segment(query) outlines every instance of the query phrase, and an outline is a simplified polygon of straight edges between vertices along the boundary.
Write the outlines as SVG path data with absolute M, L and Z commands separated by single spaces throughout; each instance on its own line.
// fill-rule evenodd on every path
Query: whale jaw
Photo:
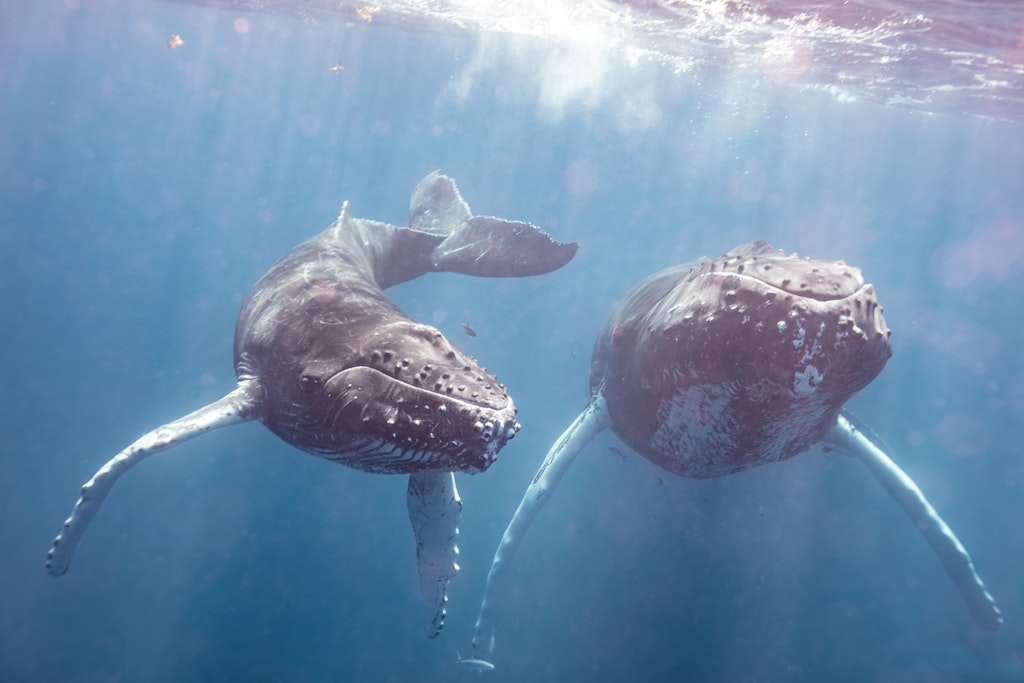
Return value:
M 376 473 L 408 473 L 433 470 L 479 473 L 491 467 L 501 449 L 519 431 L 514 405 L 504 386 L 432 327 L 407 321 L 399 321 L 377 326 L 372 334 L 362 335 L 345 363 L 337 360 L 309 360 L 290 369 L 293 378 L 267 391 L 265 424 L 282 439 L 299 448 L 353 468 Z
M 266 425 L 287 442 L 328 459 L 360 470 L 377 473 L 408 473 L 433 470 L 442 470 L 478 473 L 488 469 L 503 446 L 513 437 L 520 427 L 515 418 L 517 410 L 509 398 L 501 408 L 492 408 L 404 383 L 375 369 L 363 366 L 342 371 L 328 379 L 315 402 L 305 405 L 300 415 L 279 415 Z

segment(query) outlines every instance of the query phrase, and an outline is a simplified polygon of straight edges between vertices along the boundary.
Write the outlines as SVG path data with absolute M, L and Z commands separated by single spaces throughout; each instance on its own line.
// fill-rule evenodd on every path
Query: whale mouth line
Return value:
M 781 285 L 751 274 L 726 271 L 714 271 L 697 275 L 694 279 L 694 283 L 704 279 L 717 279 L 726 278 L 737 279 L 747 283 L 754 283 L 758 289 L 773 291 L 792 296 L 823 302 L 832 302 L 841 301 L 857 295 L 872 287 L 865 283 L 850 291 L 842 288 L 834 293 L 825 292 L 802 281 L 797 277 L 783 280 Z M 800 285 L 792 289 L 787 288 L 786 282 L 796 282 Z
M 324 382 L 325 387 L 337 382 L 343 381 L 342 376 L 353 371 L 365 370 L 373 373 L 383 379 L 394 390 L 406 389 L 418 394 L 479 410 L 491 411 L 498 413 L 505 411 L 510 407 L 511 399 L 507 394 L 503 395 L 501 405 L 475 400 L 473 393 L 481 393 L 466 385 L 455 382 L 449 383 L 445 389 L 440 390 L 429 387 L 420 382 L 411 382 L 395 376 L 369 365 L 356 365 L 337 372 L 327 378 Z M 495 392 L 489 395 L 494 396 Z
M 398 473 L 435 469 L 474 473 L 486 470 L 495 459 L 498 451 L 519 430 L 515 406 L 505 393 L 486 394 L 483 404 L 431 390 L 368 366 L 358 365 L 333 374 L 323 373 L 329 379 L 307 389 L 307 397 L 285 398 L 276 414 L 278 419 L 269 427 L 289 442 L 317 455 L 364 471 Z

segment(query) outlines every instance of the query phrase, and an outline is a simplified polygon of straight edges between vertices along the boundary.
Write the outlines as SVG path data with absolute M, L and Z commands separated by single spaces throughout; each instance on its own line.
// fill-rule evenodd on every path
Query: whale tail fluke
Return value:
M 518 277 L 544 274 L 562 267 L 572 259 L 579 246 L 575 243 L 559 243 L 534 225 L 487 216 L 473 216 L 452 179 L 434 170 L 414 190 L 410 204 L 410 227 L 412 231 L 445 237 L 433 250 L 433 270 L 485 277 Z
M 463 199 L 454 181 L 436 170 L 426 176 L 415 188 L 410 199 L 410 212 L 409 227 L 413 230 L 440 236 L 450 235 L 455 229 L 469 221 L 472 215 L 468 205 Z

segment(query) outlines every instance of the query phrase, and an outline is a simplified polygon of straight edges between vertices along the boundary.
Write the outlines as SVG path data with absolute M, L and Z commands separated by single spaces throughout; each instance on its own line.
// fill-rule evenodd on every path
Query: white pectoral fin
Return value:
M 609 425 L 605 402 L 599 391 L 594 395 L 584 411 L 579 415 L 552 446 L 524 495 L 497 548 L 488 575 L 473 638 L 474 658 L 480 655 L 483 661 L 493 653 L 494 643 L 494 627 L 492 623 L 492 597 L 510 561 L 532 522 L 551 495 L 570 465 L 586 444 Z
M 430 471 L 410 474 L 407 492 L 407 503 L 409 515 L 415 537 L 419 580 L 422 599 L 433 611 L 426 633 L 428 638 L 433 638 L 440 632 L 446 615 L 447 589 L 449 584 L 459 571 L 457 539 L 462 506 L 453 472 Z
M 885 454 L 883 448 L 858 427 L 853 418 L 844 411 L 824 439 L 825 443 L 859 459 L 882 484 L 911 520 L 930 545 L 961 594 L 974 620 L 981 626 L 989 630 L 997 630 L 1003 622 L 1002 614 L 974 567 L 969 554 L 951 529 L 927 500 L 915 482 Z
M 133 466 L 145 458 L 214 429 L 244 422 L 257 418 L 259 414 L 259 387 L 254 379 L 239 384 L 235 390 L 219 400 L 181 418 L 151 431 L 133 443 L 104 465 L 81 489 L 81 495 L 49 551 L 46 566 L 51 575 L 60 576 L 67 571 L 78 543 L 118 478 Z

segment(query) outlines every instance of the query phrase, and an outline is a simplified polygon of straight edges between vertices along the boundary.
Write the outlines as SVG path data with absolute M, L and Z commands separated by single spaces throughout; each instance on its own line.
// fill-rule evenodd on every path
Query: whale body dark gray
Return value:
M 637 284 L 614 310 L 595 342 L 591 367 L 591 392 L 603 392 L 612 428 L 623 441 L 646 458 L 672 473 L 705 479 L 796 456 L 820 441 L 834 424 L 843 404 L 878 375 L 891 355 L 888 331 L 872 285 L 864 283 L 859 270 L 841 262 L 804 259 L 778 252 L 764 242 L 741 245 L 720 258 L 666 269 Z
M 435 270 L 494 277 L 535 275 L 562 267 L 576 252 L 576 244 L 558 244 L 532 226 L 488 217 L 472 217 L 451 181 L 435 173 L 422 182 L 412 197 L 409 229 L 351 217 L 346 204 L 336 222 L 324 232 L 291 250 L 256 283 L 241 308 L 235 335 L 235 366 L 240 382 L 255 381 L 260 385 L 260 421 L 289 444 L 357 469 L 383 473 L 407 473 L 437 469 L 472 473 L 485 471 L 517 428 L 515 408 L 504 387 L 433 327 L 412 321 L 386 297 L 383 290 Z
M 487 469 L 518 428 L 516 409 L 504 386 L 433 327 L 413 322 L 388 299 L 383 289 L 437 270 L 489 277 L 514 277 L 547 273 L 569 262 L 578 246 L 556 242 L 532 225 L 471 214 L 452 180 L 434 171 L 417 186 L 410 203 L 410 225 L 406 228 L 351 217 L 347 201 L 333 225 L 283 256 L 252 288 L 239 313 L 235 336 L 236 388 L 222 399 L 144 435 L 101 468 L 83 487 L 81 496 L 48 554 L 47 567 L 52 575 L 65 574 L 80 538 L 119 476 L 142 459 L 212 429 L 258 419 L 288 444 L 339 463 L 368 472 L 410 474 L 407 502 L 416 539 L 421 593 L 433 611 L 427 635 L 435 636 L 444 621 L 447 585 L 458 571 L 456 539 L 461 506 L 452 472 L 478 473 Z
M 606 426 L 643 457 L 675 475 L 699 478 L 716 477 L 790 458 L 817 445 L 859 458 L 903 509 L 934 550 L 979 626 L 995 630 L 1002 622 L 1001 613 L 979 577 L 966 550 L 911 479 L 886 455 L 884 446 L 842 409 L 845 402 L 877 376 L 891 355 L 888 330 L 872 286 L 864 283 L 860 270 L 846 264 L 787 255 L 762 241 L 740 246 L 721 257 L 666 269 L 640 282 L 618 303 L 595 341 L 590 372 L 590 399 L 585 409 L 552 446 L 528 488 L 495 553 L 474 634 L 474 656 L 484 660 L 494 651 L 493 603 L 499 579 L 532 522 L 578 453 Z

